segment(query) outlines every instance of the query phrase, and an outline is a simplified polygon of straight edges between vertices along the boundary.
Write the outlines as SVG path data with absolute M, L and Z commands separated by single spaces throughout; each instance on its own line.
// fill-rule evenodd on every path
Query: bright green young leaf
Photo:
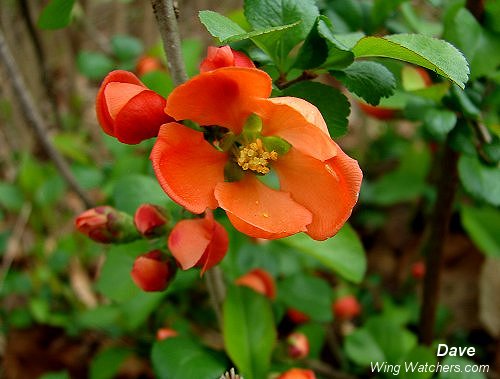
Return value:
M 124 361 L 127 356 L 131 354 L 130 350 L 120 347 L 111 347 L 99 352 L 92 360 L 90 367 L 90 374 L 89 379 L 111 379 L 115 377 L 119 370 L 121 365 Z
M 70 23 L 71 19 L 71 14 L 75 1 L 76 0 L 51 0 L 43 9 L 39 17 L 38 22 L 38 26 L 42 29 L 57 29 L 66 27 Z
M 345 338 L 345 351 L 347 356 L 350 360 L 363 367 L 368 367 L 373 362 L 379 362 L 381 363 L 385 361 L 385 357 L 384 353 L 371 334 L 364 328 L 359 328 Z
M 350 104 L 345 95 L 337 89 L 318 82 L 304 81 L 295 84 L 285 89 L 282 93 L 286 96 L 292 96 L 302 98 L 314 104 L 320 111 L 327 125 L 331 136 L 335 138 L 344 135 L 347 131 L 348 122 L 347 118 L 350 112 Z
M 338 79 L 352 92 L 363 98 L 367 103 L 374 105 L 378 105 L 381 97 L 388 97 L 393 94 L 396 84 L 395 76 L 382 64 L 376 62 L 364 61 L 356 61 L 342 71 L 335 71 L 331 73 Z
M 362 38 L 353 49 L 356 58 L 371 57 L 384 57 L 391 58 L 415 64 L 432 70 L 455 83 L 463 89 L 468 79 L 469 70 L 467 61 L 461 53 L 452 45 L 445 41 L 422 35 L 416 34 L 396 34 L 383 37 L 378 37 L 370 36 Z
M 105 77 L 109 72 L 113 70 L 114 64 L 112 60 L 105 55 L 97 52 L 81 51 L 77 57 L 77 65 L 78 69 L 82 74 L 90 79 L 99 80 Z
M 258 30 L 292 24 L 299 22 L 298 26 L 285 32 L 278 43 L 273 46 L 275 50 L 269 55 L 278 57 L 278 62 L 276 62 L 280 67 L 284 65 L 284 61 L 291 49 L 306 38 L 319 15 L 319 11 L 314 0 L 246 0 L 244 3 L 244 12 L 247 19 L 254 29 Z
M 441 371 L 437 377 L 437 379 L 488 379 L 484 372 L 469 372 L 472 366 L 477 364 L 473 361 L 463 357 L 459 357 L 447 356 L 441 363 L 443 366 L 446 365 L 454 368 L 448 372 Z M 466 370 L 466 366 L 468 366 L 467 372 Z M 483 370 L 485 369 L 483 366 Z
M 298 251 L 317 259 L 328 268 L 332 270 L 345 279 L 353 282 L 358 283 L 362 280 L 366 269 L 366 258 L 364 249 L 356 233 L 349 224 L 345 224 L 343 228 L 333 237 L 325 241 L 316 241 L 304 234 L 297 234 L 279 241 L 293 247 Z
M 497 231 L 500 224 L 500 211 L 492 207 L 471 207 L 463 205 L 460 212 L 461 220 L 463 226 L 469 236 L 477 247 L 486 255 L 492 257 L 500 257 L 500 233 Z
M 227 368 L 227 363 L 223 356 L 206 348 L 194 341 L 184 337 L 173 337 L 154 343 L 151 353 L 151 359 L 154 371 L 158 379 L 177 379 L 181 378 L 212 379 L 218 378 L 224 373 Z
M 302 312 L 309 316 L 311 320 L 322 322 L 328 322 L 332 320 L 332 313 L 331 306 L 333 299 L 333 293 L 331 287 L 322 279 L 301 273 L 296 275 L 293 275 L 278 283 L 278 300 L 289 308 L 293 308 Z
M 201 22 L 207 29 L 210 34 L 218 39 L 222 43 L 233 36 L 245 34 L 247 31 L 241 27 L 233 21 L 226 17 L 216 12 L 212 11 L 205 10 L 199 12 L 199 18 Z
M 422 346 L 415 346 L 401 361 L 402 366 L 401 370 L 405 369 L 404 372 L 401 372 L 401 377 L 406 379 L 428 379 L 434 376 L 434 373 L 430 370 L 422 369 L 428 365 L 432 365 L 436 364 L 437 359 L 436 354 L 430 347 Z
M 457 121 L 457 117 L 455 113 L 449 110 L 443 109 L 432 108 L 425 112 L 424 119 L 424 126 L 431 135 L 439 140 L 444 140 L 445 136 L 455 127 Z
M 126 62 L 137 59 L 143 51 L 143 47 L 142 42 L 138 39 L 134 37 L 126 35 L 116 35 L 111 38 L 111 47 L 114 54 L 120 62 Z
M 461 155 L 458 166 L 459 176 L 463 186 L 470 194 L 491 204 L 496 206 L 500 206 L 500 169 L 497 167 L 490 167 L 483 165 L 476 157 L 462 156 Z
M 124 176 L 117 180 L 114 187 L 113 198 L 116 208 L 130 214 L 134 214 L 139 205 L 146 203 L 150 203 L 160 205 L 166 204 L 169 200 L 166 194 L 165 194 L 156 180 L 148 176 L 142 175 L 130 175 L 128 176 Z
M 230 286 L 223 307 L 223 331 L 224 341 L 227 353 L 237 367 L 239 372 L 247 379 L 258 379 L 266 377 L 270 364 L 271 356 L 276 340 L 276 333 L 273 314 L 269 300 L 265 297 L 248 288 L 239 286 Z

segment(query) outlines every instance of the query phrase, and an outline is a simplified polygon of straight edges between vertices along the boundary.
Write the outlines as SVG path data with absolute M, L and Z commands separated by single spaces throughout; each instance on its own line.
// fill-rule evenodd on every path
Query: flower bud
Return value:
M 351 295 L 346 296 L 336 300 L 333 305 L 333 309 L 335 316 L 341 319 L 349 320 L 357 316 L 361 313 L 361 306 L 356 298 Z
M 411 273 L 413 278 L 418 280 L 422 279 L 425 275 L 426 269 L 425 263 L 421 261 L 418 261 L 413 264 L 411 268 Z
M 104 132 L 116 138 L 121 142 L 128 144 L 136 144 L 158 135 L 159 127 L 164 124 L 174 120 L 164 112 L 166 101 L 163 97 L 148 88 L 131 72 L 120 70 L 109 72 L 102 83 L 96 98 L 96 111 L 98 120 Z
M 136 285 L 144 291 L 149 292 L 165 290 L 175 275 L 175 266 L 170 261 L 163 258 L 161 251 L 157 250 L 152 251 L 139 256 L 135 259 L 131 274 L 132 279 Z
M 289 319 L 293 322 L 297 324 L 307 323 L 310 319 L 310 317 L 306 314 L 298 310 L 293 308 L 289 308 L 287 311 L 287 315 Z
M 276 296 L 276 288 L 274 280 L 272 276 L 266 271 L 262 269 L 257 268 L 252 270 L 246 274 L 238 278 L 235 282 L 238 285 L 246 286 L 263 295 L 273 300 Z
M 316 377 L 313 371 L 312 370 L 296 368 L 293 368 L 281 374 L 277 379 L 316 379 Z
M 110 206 L 99 206 L 88 210 L 79 215 L 75 220 L 75 224 L 78 231 L 86 235 L 94 241 L 104 243 L 120 243 L 133 241 L 139 237 L 139 236 L 133 225 L 131 216 L 123 212 L 121 212 Z
M 141 76 L 153 71 L 158 71 L 163 69 L 162 63 L 161 62 L 158 58 L 150 56 L 143 56 L 137 62 L 135 70 L 139 76 Z
M 169 328 L 160 328 L 159 330 L 158 328 L 156 335 L 156 339 L 159 341 L 169 338 L 178 336 L 178 332 L 176 330 Z
M 158 206 L 151 204 L 142 204 L 136 211 L 134 217 L 134 223 L 139 233 L 145 237 L 149 238 L 156 237 L 160 236 L 166 233 L 166 229 L 168 222 L 168 216 L 166 210 Z
M 211 211 L 207 211 L 205 218 L 201 219 L 182 220 L 175 225 L 168 239 L 168 246 L 173 255 L 183 270 L 186 270 L 193 267 L 201 267 L 201 274 L 221 261 L 227 252 L 229 241 L 227 232 L 222 225 L 215 221 Z
M 288 336 L 286 340 L 288 349 L 287 348 L 288 356 L 294 359 L 300 359 L 304 358 L 308 355 L 310 350 L 309 343 L 307 336 L 303 333 L 299 332 L 294 332 Z
M 214 47 L 212 46 L 208 47 L 207 56 L 200 64 L 200 72 L 211 71 L 220 68 L 233 66 L 242 67 L 255 68 L 255 66 L 248 56 L 241 52 L 233 50 L 230 46 L 226 45 L 221 47 Z

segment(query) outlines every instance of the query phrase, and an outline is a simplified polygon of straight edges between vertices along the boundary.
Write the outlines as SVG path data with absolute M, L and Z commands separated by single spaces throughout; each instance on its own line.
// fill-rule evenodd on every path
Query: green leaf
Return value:
M 292 96 L 304 99 L 315 105 L 320 111 L 328 127 L 331 136 L 335 138 L 344 135 L 347 131 L 348 122 L 347 118 L 350 112 L 350 104 L 345 95 L 341 93 L 338 89 L 332 87 L 318 82 L 305 81 L 297 83 L 284 89 L 283 94 L 286 96 Z
M 69 374 L 65 371 L 60 371 L 62 372 L 54 372 L 46 373 L 40 376 L 39 379 L 70 379 L 70 378 Z
M 371 334 L 365 328 L 359 328 L 345 338 L 345 351 L 347 356 L 350 360 L 363 367 L 368 367 L 373 362 L 379 362 L 381 363 L 385 361 L 385 357 L 384 353 Z
M 427 379 L 433 377 L 434 373 L 430 370 L 424 368 L 429 366 L 427 365 L 432 365 L 436 364 L 437 358 L 434 351 L 431 350 L 431 348 L 424 346 L 415 346 L 402 360 L 402 369 L 408 367 L 408 370 L 402 370 L 400 377 L 406 379 Z
M 150 71 L 141 76 L 141 81 L 150 89 L 166 98 L 173 89 L 174 85 L 171 76 L 167 72 L 161 71 Z
M 143 51 L 143 47 L 142 42 L 138 39 L 134 37 L 126 35 L 116 35 L 111 38 L 111 47 L 114 54 L 120 62 L 128 62 L 137 59 Z
M 356 233 L 349 224 L 345 224 L 339 232 L 333 237 L 325 241 L 316 241 L 304 234 L 297 234 L 279 241 L 293 247 L 298 251 L 317 259 L 324 265 L 338 274 L 345 279 L 353 282 L 358 283 L 362 280 L 366 269 L 366 258 L 364 249 Z
M 351 34 L 335 35 L 333 31 L 333 26 L 330 20 L 323 16 L 321 16 L 318 22 L 318 26 L 317 26 L 319 35 L 324 38 L 327 43 L 328 52 L 326 60 L 322 65 L 323 68 L 338 69 L 346 67 L 354 61 L 354 55 L 350 49 L 352 47 L 348 46 L 352 37 L 357 39 Z
M 457 121 L 457 117 L 455 113 L 449 110 L 432 108 L 425 112 L 424 117 L 424 126 L 431 135 L 439 140 L 443 141 L 445 137 L 455 126 Z
M 328 322 L 332 320 L 332 312 L 331 307 L 333 300 L 333 292 L 329 285 L 323 280 L 319 278 L 300 273 L 293 275 L 278 283 L 278 298 L 280 302 L 284 303 L 287 307 L 296 309 L 308 315 L 313 320 L 320 322 Z
M 456 357 L 448 356 L 441 362 L 442 366 L 447 366 L 453 368 L 448 372 L 441 371 L 436 379 L 485 379 L 487 378 L 485 374 L 481 372 L 469 372 L 472 366 L 477 364 L 473 361 L 463 357 Z M 483 365 L 483 370 L 485 368 Z
M 99 352 L 92 360 L 90 367 L 90 379 L 111 379 L 115 377 L 119 370 L 121 365 L 127 356 L 131 354 L 130 350 L 124 348 L 118 347 L 111 347 Z
M 218 38 L 221 43 L 229 38 L 237 35 L 241 35 L 246 33 L 246 31 L 233 21 L 226 17 L 216 12 L 212 11 L 205 10 L 199 12 L 199 18 L 201 22 L 207 29 L 210 34 L 215 37 Z
M 108 73 L 114 69 L 114 64 L 112 60 L 105 55 L 100 53 L 87 51 L 81 51 L 77 57 L 77 66 L 79 71 L 84 75 L 90 79 L 99 80 L 105 77 Z
M 182 378 L 211 379 L 218 378 L 223 374 L 226 369 L 226 362 L 224 358 L 218 354 L 205 348 L 196 342 L 184 337 L 173 337 L 155 343 L 152 348 L 151 357 L 153 368 L 158 379 L 177 379 Z
M 432 70 L 455 83 L 463 89 L 468 79 L 469 70 L 467 62 L 463 55 L 452 45 L 445 41 L 422 35 L 416 34 L 396 34 L 383 37 L 376 37 L 372 36 L 361 38 L 353 49 L 356 58 L 369 57 L 384 57 L 391 58 L 415 64 Z
M 268 28 L 292 24 L 299 22 L 298 26 L 283 33 L 282 37 L 274 47 L 275 50 L 271 52 L 271 56 L 278 56 L 278 66 L 283 66 L 284 61 L 291 49 L 306 38 L 319 15 L 319 11 L 314 0 L 246 0 L 244 3 L 244 12 L 247 19 L 251 26 L 256 30 L 260 30 Z
M 116 181 L 114 188 L 113 195 L 114 204 L 116 208 L 130 214 L 134 214 L 139 205 L 146 203 L 151 203 L 161 205 L 166 204 L 169 200 L 167 196 L 163 191 L 158 182 L 154 179 L 148 176 L 135 174 L 137 175 L 133 175 L 125 176 Z
M 13 184 L 5 183 L 0 183 L 0 207 L 1 207 L 9 211 L 19 211 L 22 207 L 24 201 L 23 196 L 21 192 L 18 187 Z
M 396 86 L 396 81 L 394 75 L 383 65 L 377 62 L 363 61 L 359 61 L 353 63 L 348 67 L 342 71 L 335 71 L 331 73 L 344 84 L 350 91 L 355 93 L 372 105 L 378 105 L 381 97 L 388 97 L 393 94 Z
M 269 300 L 265 297 L 248 288 L 239 286 L 230 286 L 223 307 L 223 333 L 226 350 L 230 358 L 236 365 L 241 375 L 248 379 L 258 379 L 266 377 L 270 364 L 271 356 L 276 340 L 276 333 L 273 314 Z
M 470 194 L 493 205 L 498 206 L 500 205 L 500 169 L 497 167 L 490 167 L 483 165 L 476 157 L 462 156 L 461 155 L 458 166 L 459 176 L 463 186 Z
M 71 14 L 75 1 L 76 0 L 51 0 L 43 9 L 38 19 L 38 27 L 42 29 L 57 29 L 66 27 L 70 23 L 71 19 Z
M 492 207 L 485 207 L 477 208 L 463 205 L 460 212 L 461 220 L 463 226 L 469 236 L 477 247 L 486 255 L 492 257 L 500 257 L 500 233 L 498 233 L 498 227 L 500 224 L 500 211 Z

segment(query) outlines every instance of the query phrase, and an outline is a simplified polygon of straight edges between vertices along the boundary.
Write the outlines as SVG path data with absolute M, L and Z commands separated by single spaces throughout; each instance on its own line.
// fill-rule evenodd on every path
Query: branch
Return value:
M 93 202 L 83 189 L 80 186 L 73 175 L 68 164 L 62 155 L 56 150 L 48 136 L 46 124 L 35 105 L 34 101 L 27 89 L 26 84 L 8 47 L 2 31 L 0 29 L 0 61 L 4 66 L 6 70 L 8 79 L 10 78 L 14 93 L 17 99 L 28 124 L 33 130 L 42 146 L 53 162 L 63 178 L 67 183 L 78 195 L 87 208 L 93 207 Z
M 425 240 L 422 249 L 423 254 L 426 258 L 426 272 L 424 280 L 423 298 L 423 302 L 420 315 L 420 333 L 419 338 L 422 343 L 429 345 L 433 342 L 436 313 L 439 297 L 440 280 L 442 271 L 445 239 L 447 234 L 453 207 L 453 203 L 458 183 L 457 165 L 458 163 L 458 153 L 452 150 L 447 140 L 444 146 L 441 158 L 439 162 L 437 186 L 437 196 L 429 223 L 429 229 Z
M 225 296 L 225 285 L 223 281 L 222 273 L 219 267 L 215 266 L 209 270 L 205 273 L 205 277 L 206 283 L 213 309 L 216 315 L 220 330 L 222 330 L 223 325 L 222 306 Z
M 169 70 L 173 80 L 173 82 L 176 86 L 183 83 L 188 79 L 182 55 L 180 38 L 175 10 L 172 0 L 151 0 L 152 7 L 158 24 L 163 43 L 164 48 L 167 58 Z

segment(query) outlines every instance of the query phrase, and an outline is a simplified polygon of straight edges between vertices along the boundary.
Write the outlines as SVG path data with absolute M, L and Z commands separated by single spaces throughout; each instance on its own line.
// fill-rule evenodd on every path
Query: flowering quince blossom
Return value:
M 305 232 L 314 239 L 323 240 L 335 235 L 350 215 L 358 197 L 362 176 L 358 163 L 346 155 L 330 137 L 326 124 L 317 108 L 303 99 L 288 97 L 269 98 L 272 88 L 272 79 L 262 70 L 244 67 L 225 67 L 202 73 L 176 88 L 168 97 L 165 112 L 178 120 L 189 120 L 203 126 L 202 132 L 175 122 L 162 125 L 150 156 L 157 179 L 164 190 L 173 200 L 193 213 L 202 213 L 207 209 L 223 208 L 235 228 L 252 237 L 270 239 L 282 238 L 299 232 Z M 279 180 L 279 189 L 272 188 L 263 182 L 273 178 L 274 173 Z
M 228 249 L 229 241 L 227 232 L 222 225 L 215 221 L 211 211 L 208 211 L 203 219 L 198 219 L 182 220 L 175 225 L 168 238 L 168 246 L 172 254 L 183 270 L 186 270 L 193 267 L 201 267 L 201 274 L 221 261 L 224 257 Z
M 205 72 L 224 67 L 234 66 L 241 67 L 255 68 L 254 64 L 250 58 L 243 53 L 238 51 L 233 50 L 230 46 L 226 45 L 227 46 L 217 47 L 212 46 L 208 47 L 207 56 L 200 64 L 200 72 Z
M 312 370 L 296 368 L 292 368 L 279 376 L 278 379 L 316 379 L 316 377 L 313 371 Z
M 109 72 L 103 81 L 96 97 L 96 111 L 98 120 L 104 132 L 116 138 L 121 142 L 128 144 L 136 144 L 153 137 L 157 136 L 159 128 L 164 123 L 174 120 L 164 112 L 166 99 L 148 88 L 131 72 L 120 70 Z
M 135 284 L 144 291 L 148 292 L 165 290 L 166 288 L 173 278 L 175 274 L 175 265 L 171 264 L 168 260 L 163 259 L 161 251 L 157 250 L 154 250 L 139 256 L 135 259 L 131 273 L 131 276 Z
M 276 296 L 276 286 L 273 278 L 267 271 L 257 268 L 250 271 L 244 275 L 238 278 L 235 282 L 238 285 L 244 286 L 248 287 L 261 294 L 273 300 Z
M 166 211 L 162 208 L 158 206 L 151 204 L 141 204 L 137 209 L 134 215 L 134 223 L 139 233 L 143 236 L 148 238 L 153 237 L 162 236 L 165 232 L 168 221 L 168 216 Z

